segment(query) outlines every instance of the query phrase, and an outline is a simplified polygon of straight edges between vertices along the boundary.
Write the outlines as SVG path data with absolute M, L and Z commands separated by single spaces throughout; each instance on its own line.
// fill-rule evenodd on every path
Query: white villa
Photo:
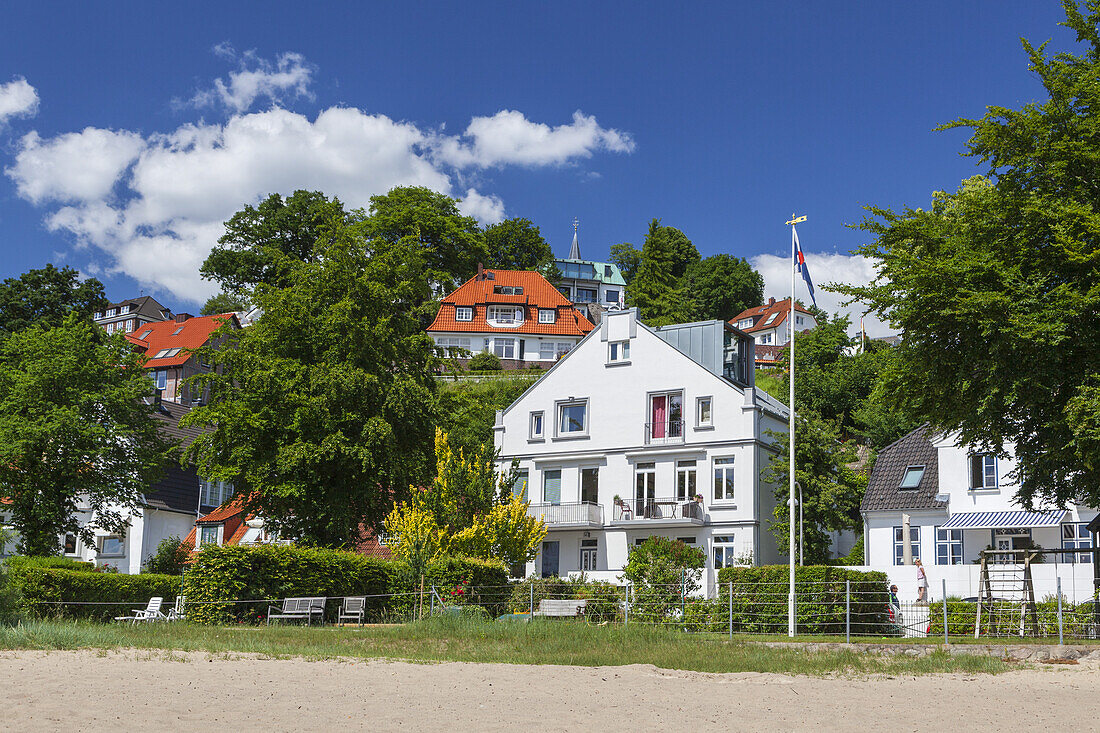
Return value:
M 1095 509 L 1081 505 L 1070 505 L 1064 509 L 1042 506 L 1036 511 L 1026 511 L 1015 502 L 1017 485 L 1010 477 L 1016 466 L 1011 456 L 1005 459 L 958 444 L 952 436 L 937 435 L 925 424 L 882 450 L 877 458 L 861 508 L 865 533 L 865 563 L 877 568 L 903 565 L 905 558 L 905 537 L 908 532 L 911 558 L 921 558 L 933 580 L 941 576 L 961 582 L 964 576 L 944 566 L 973 566 L 983 549 L 1023 549 L 1036 545 L 1046 549 L 1089 550 L 1093 544 L 1086 525 L 1098 515 Z M 1061 566 L 1063 575 L 1092 562 L 1092 552 L 1073 552 L 1047 558 L 1044 564 Z M 1091 569 L 1081 568 L 1082 578 L 1091 575 Z
M 636 309 L 609 312 L 602 322 L 498 417 L 494 428 L 501 472 L 518 462 L 517 492 L 527 492 L 531 513 L 545 519 L 549 532 L 536 559 L 525 571 L 545 577 L 581 573 L 604 580 L 618 580 L 631 547 L 655 534 L 681 540 L 703 549 L 708 559 L 703 587 L 713 589 L 717 569 L 728 565 L 779 562 L 779 554 L 766 522 L 774 509 L 773 487 L 762 482 L 761 469 L 776 451 L 768 431 L 786 431 L 788 408 L 753 386 L 753 340 L 721 320 L 652 329 L 638 322 Z

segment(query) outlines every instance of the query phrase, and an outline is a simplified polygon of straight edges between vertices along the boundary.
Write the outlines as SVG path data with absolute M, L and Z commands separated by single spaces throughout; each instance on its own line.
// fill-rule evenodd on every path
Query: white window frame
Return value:
M 67 532 L 62 535 L 62 543 L 61 543 L 63 555 L 71 557 L 74 556 L 79 556 L 81 543 L 79 535 L 73 532 Z M 74 539 L 72 543 L 73 549 L 70 553 L 66 548 L 68 544 L 68 539 L 70 536 Z
M 154 382 L 156 389 L 163 391 L 167 389 L 167 370 L 159 370 L 155 372 Z
M 727 505 L 733 504 L 736 500 L 736 461 L 734 456 L 717 456 L 712 459 L 710 476 L 711 481 L 712 503 Z M 717 472 L 722 470 L 722 477 L 723 487 L 728 482 L 732 485 L 734 494 L 732 497 L 726 497 L 724 491 L 722 497 L 717 496 Z
M 963 534 L 962 529 L 945 529 L 937 525 L 935 529 L 936 541 L 936 548 L 935 565 L 963 565 Z M 940 562 L 940 550 L 946 548 L 946 563 Z
M 102 535 L 97 538 L 97 557 L 122 557 L 126 555 L 125 535 L 112 534 L 110 535 Z M 105 548 L 108 540 L 118 540 L 118 550 L 115 552 L 108 552 Z
M 1092 538 L 1087 529 L 1087 523 L 1073 522 L 1062 523 L 1060 530 L 1060 537 L 1063 549 L 1069 550 L 1073 549 L 1082 550 L 1084 552 L 1072 553 L 1063 553 L 1062 561 L 1068 563 L 1092 564 Z M 1068 528 L 1075 537 L 1067 537 L 1066 529 Z
M 698 487 L 698 463 L 695 459 L 678 460 L 675 465 L 676 475 L 676 482 L 674 488 L 674 495 L 677 502 L 687 502 L 694 501 L 695 496 L 700 493 Z M 681 483 L 683 487 L 683 494 L 681 494 Z
M 556 310 L 550 309 L 539 309 L 538 314 L 538 322 L 541 324 L 552 324 L 556 323 Z
M 588 437 L 590 429 L 590 417 L 589 402 L 588 398 L 562 400 L 555 403 L 555 438 L 562 439 L 581 438 Z M 569 407 L 584 406 L 584 422 L 581 430 L 577 431 L 563 431 L 563 427 L 564 409 Z
M 773 333 L 769 332 L 761 335 L 760 342 L 763 345 L 768 345 L 772 343 L 773 339 Z
M 531 411 L 529 418 L 529 440 L 545 440 L 545 418 L 544 411 Z M 537 423 L 537 431 L 536 428 L 536 421 Z
M 516 327 L 522 325 L 524 321 L 523 312 L 522 308 L 515 306 L 506 306 L 494 305 L 487 308 L 487 322 L 491 325 L 509 327 Z M 505 315 L 508 313 L 512 314 L 509 316 Z
M 512 485 L 512 494 L 527 502 L 530 494 L 530 481 L 529 477 L 530 473 L 529 469 L 519 469 L 516 474 L 515 480 Z M 522 481 L 522 488 L 520 485 Z
M 574 348 L 575 344 L 568 342 L 556 342 L 555 358 L 560 359 Z
M 607 364 L 630 364 L 630 340 L 622 340 L 620 341 L 608 341 L 608 351 Z
M 738 557 L 736 549 L 735 535 L 714 536 L 712 543 L 711 561 L 714 569 L 717 570 L 726 567 L 733 567 L 739 565 L 737 561 Z
M 200 479 L 200 500 L 203 506 L 209 506 L 220 507 L 232 498 L 234 491 L 234 486 L 232 482 L 222 481 L 215 481 Z
M 740 329 L 751 328 L 753 324 L 753 318 L 746 318 L 740 320 L 736 326 Z
M 456 306 L 455 315 L 455 320 L 459 322 L 468 322 L 473 320 L 473 312 L 474 310 L 472 306 Z
M 775 320 L 779 314 L 778 312 L 773 312 L 767 318 L 763 325 L 768 325 L 775 321 Z
M 904 543 L 902 538 L 903 526 L 893 526 L 893 565 L 898 566 L 903 565 L 904 559 Z M 921 558 L 920 550 L 921 542 L 920 536 L 921 525 L 910 525 L 910 542 L 913 560 Z
M 200 525 L 196 540 L 196 549 L 199 550 L 206 546 L 218 546 L 222 545 L 224 537 L 224 524 L 218 524 L 214 525 Z M 213 542 L 203 542 L 203 537 L 206 533 L 206 530 L 214 530 L 214 538 Z
M 712 394 L 696 397 L 695 422 L 696 429 L 710 429 L 714 427 L 714 403 Z M 705 402 L 708 407 L 709 415 L 706 421 L 703 420 L 702 411 L 702 407 Z
M 517 339 L 505 338 L 493 338 L 493 352 L 499 359 L 517 359 L 518 347 Z
M 556 343 L 549 341 L 540 341 L 539 350 L 539 359 L 542 361 L 552 361 L 556 360 Z
M 975 453 L 968 456 L 967 466 L 969 489 L 972 491 L 992 491 L 999 489 L 999 479 L 998 462 L 996 456 L 990 453 Z M 980 486 L 973 486 L 973 461 L 979 458 L 982 462 L 982 478 L 983 484 Z M 992 468 L 992 484 L 989 483 L 990 478 L 989 473 Z

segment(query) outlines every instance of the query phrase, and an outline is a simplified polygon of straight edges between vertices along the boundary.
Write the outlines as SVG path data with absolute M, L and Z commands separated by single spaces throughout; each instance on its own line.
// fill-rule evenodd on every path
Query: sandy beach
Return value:
M 1043 665 L 996 676 L 932 675 L 913 678 L 825 679 L 754 673 L 710 674 L 662 670 L 646 665 L 602 668 L 453 663 L 421 664 L 381 661 L 333 661 L 281 660 L 158 651 L 94 652 L 0 652 L 0 679 L 4 702 L 0 725 L 3 730 L 174 730 L 217 727 L 241 731 L 288 731 L 330 729 L 336 726 L 386 731 L 609 730 L 671 730 L 679 728 L 750 730 L 1001 730 L 1055 726 L 1088 727 L 1100 717 L 1100 670 L 1095 664 Z

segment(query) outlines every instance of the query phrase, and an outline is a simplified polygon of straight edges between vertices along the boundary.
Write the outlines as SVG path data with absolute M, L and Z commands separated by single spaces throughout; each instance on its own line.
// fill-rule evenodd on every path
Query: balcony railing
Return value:
M 533 503 L 528 506 L 527 515 L 541 519 L 549 526 L 589 526 L 598 527 L 603 525 L 603 506 L 590 502 L 570 502 L 557 504 L 549 503 Z
M 684 422 L 680 420 L 653 423 L 646 423 L 645 428 L 645 444 L 650 445 L 673 444 L 684 442 Z
M 705 520 L 705 512 L 702 504 L 691 499 L 670 497 L 666 498 L 649 498 L 622 500 L 616 504 L 614 518 L 619 521 L 642 520 L 684 520 L 702 524 Z

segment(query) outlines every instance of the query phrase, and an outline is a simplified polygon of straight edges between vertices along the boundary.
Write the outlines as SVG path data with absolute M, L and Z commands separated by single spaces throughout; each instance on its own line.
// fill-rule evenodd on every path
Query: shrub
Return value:
M 887 613 L 889 583 L 885 572 L 861 571 L 835 566 L 803 566 L 796 568 L 797 629 L 801 633 L 838 635 L 845 633 L 846 581 L 851 581 L 851 630 L 864 634 L 884 634 L 889 632 Z M 734 631 L 777 633 L 786 631 L 788 624 L 788 565 L 722 568 L 718 573 L 719 599 L 728 605 L 729 584 L 732 583 Z
M 185 565 L 189 557 L 189 549 L 181 538 L 173 535 L 161 540 L 154 554 L 147 559 L 143 572 L 173 575 L 182 575 Z
M 700 571 L 706 559 L 702 550 L 688 545 L 682 541 L 660 536 L 652 536 L 633 548 L 624 570 L 624 576 L 634 584 L 631 601 L 631 617 L 639 621 L 650 622 L 660 622 L 670 617 L 678 616 L 687 599 L 700 589 Z
M 542 599 L 566 599 L 587 600 L 584 617 L 587 621 L 596 623 L 621 620 L 623 616 L 624 590 L 619 587 L 605 581 L 592 581 L 582 576 L 571 579 L 556 577 L 545 578 L 531 577 L 513 585 L 507 609 L 513 612 L 527 612 L 533 607 L 536 611 Z
M 161 596 L 169 606 L 180 592 L 180 577 L 154 574 L 128 575 L 46 567 L 39 567 L 32 563 L 10 567 L 10 582 L 21 596 L 20 605 L 25 616 L 40 618 L 47 617 L 106 621 L 116 616 L 126 615 L 131 609 L 145 606 L 151 597 Z M 79 603 L 89 605 L 67 605 Z
M 262 545 L 257 547 L 228 546 L 206 547 L 196 557 L 184 575 L 183 588 L 187 599 L 189 620 L 210 624 L 257 622 L 264 619 L 269 605 L 277 605 L 284 597 L 325 596 L 334 599 L 328 603 L 327 616 L 331 619 L 336 615 L 340 597 L 362 595 L 379 597 L 368 598 L 367 613 L 370 618 L 380 618 L 387 604 L 384 597 L 391 585 L 391 563 L 345 551 L 282 545 Z M 250 601 L 243 603 L 220 603 L 220 601 Z
M 992 615 L 987 608 L 983 607 L 981 637 L 1005 637 L 1020 635 L 1021 603 L 1017 601 L 996 601 Z M 977 615 L 977 604 L 962 601 L 957 598 L 947 598 L 948 636 L 973 636 Z M 1024 636 L 1032 637 L 1037 626 L 1039 636 L 1056 637 L 1058 633 L 1057 598 L 1048 598 L 1036 603 L 1037 613 L 1034 624 L 1029 610 L 1024 617 Z M 1068 637 L 1088 637 L 1093 623 L 1092 602 L 1087 602 L 1075 605 L 1063 601 L 1062 620 L 1063 634 Z M 930 603 L 929 610 L 932 636 L 943 636 L 943 604 L 939 602 Z
M 472 371 L 501 371 L 501 364 L 499 359 L 495 354 L 484 351 L 473 356 L 469 361 L 467 365 L 468 369 Z
M 423 577 L 424 589 L 424 608 L 426 614 L 430 604 L 430 593 L 433 587 L 447 604 L 480 605 L 494 618 L 505 612 L 510 592 L 508 568 L 500 561 L 447 556 L 440 556 L 426 565 Z M 392 600 L 388 610 L 398 617 L 411 618 L 418 607 L 420 600 L 420 578 L 408 564 L 394 561 L 390 566 L 390 593 L 396 594 Z M 462 594 L 451 593 L 462 587 Z
M 10 572 L 6 563 L 0 562 L 0 626 L 12 625 L 18 621 L 21 615 L 20 596 L 18 590 L 10 580 Z
M 95 572 L 96 568 L 93 563 L 80 561 L 66 557 L 49 556 L 45 557 L 38 556 L 34 557 L 14 556 L 7 560 L 8 566 L 13 572 L 29 568 L 46 569 L 63 569 L 84 572 Z

